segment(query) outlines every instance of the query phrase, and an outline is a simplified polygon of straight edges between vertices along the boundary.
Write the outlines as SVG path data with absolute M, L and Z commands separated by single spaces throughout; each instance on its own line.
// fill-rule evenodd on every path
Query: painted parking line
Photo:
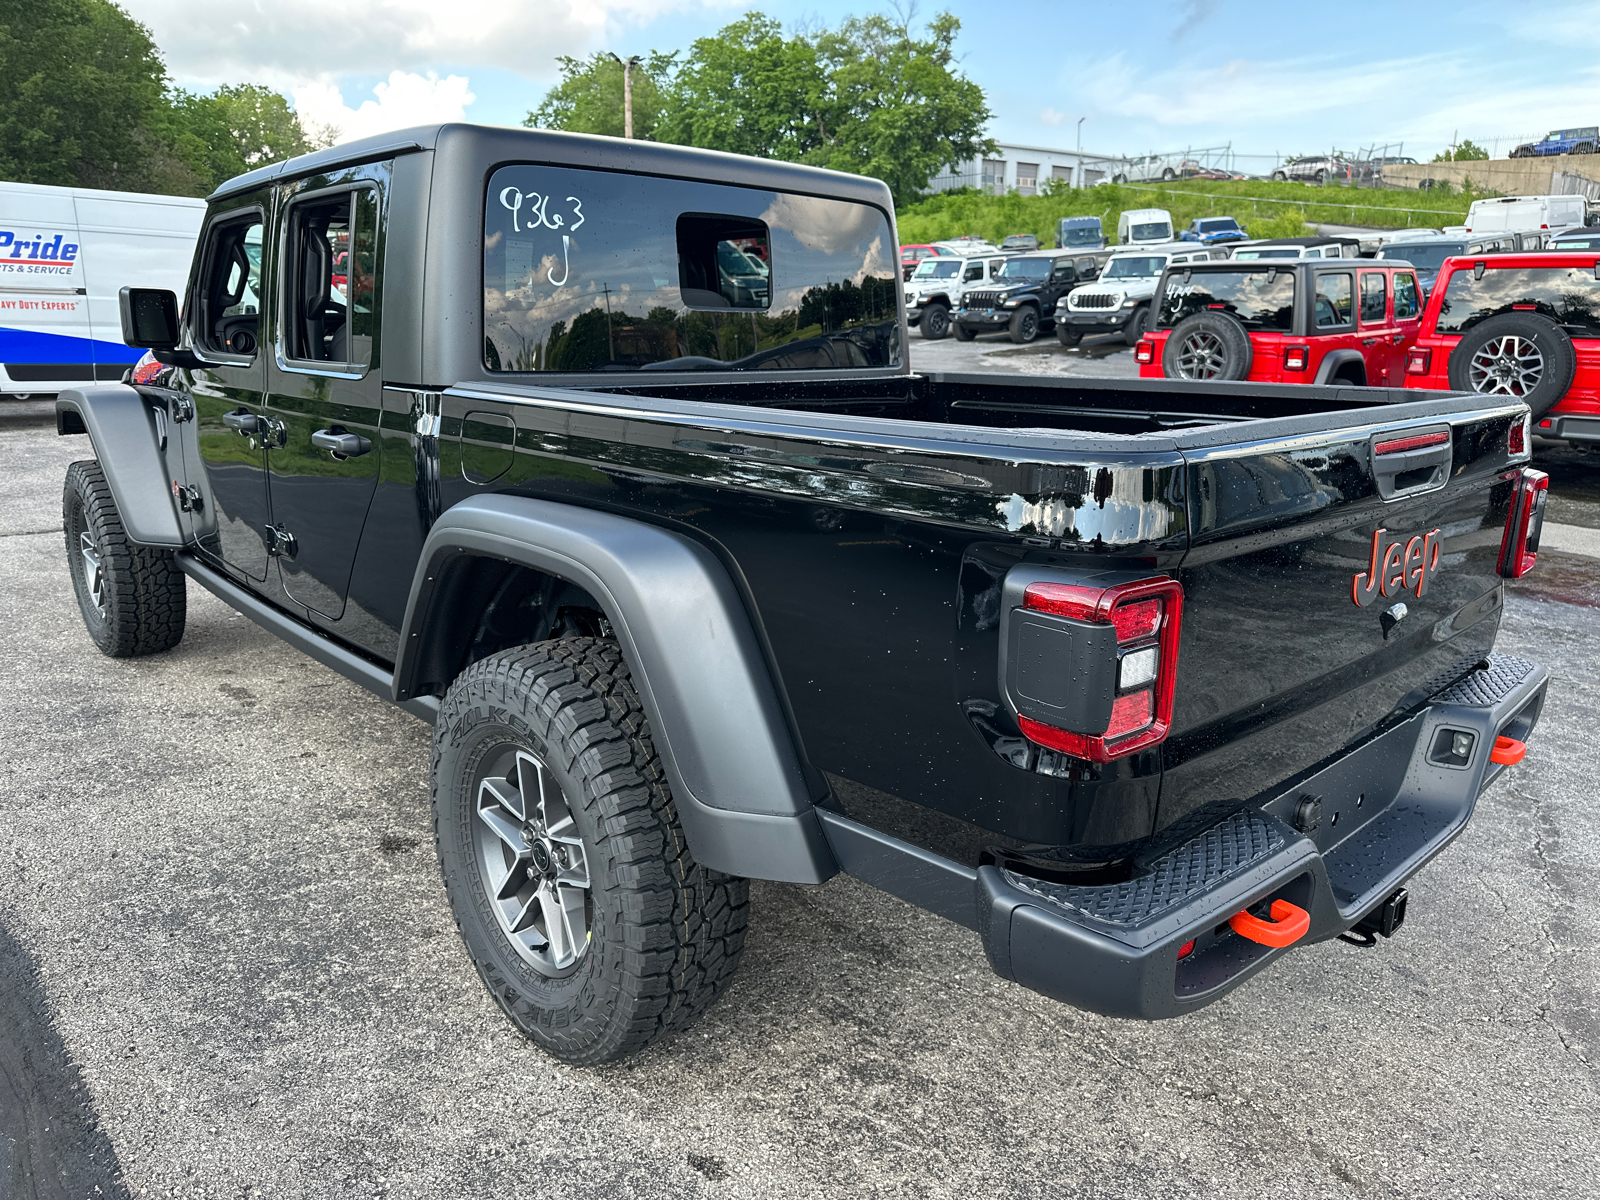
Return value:
M 1540 549 L 1600 558 L 1600 529 L 1547 522 L 1543 525 L 1540 541 Z

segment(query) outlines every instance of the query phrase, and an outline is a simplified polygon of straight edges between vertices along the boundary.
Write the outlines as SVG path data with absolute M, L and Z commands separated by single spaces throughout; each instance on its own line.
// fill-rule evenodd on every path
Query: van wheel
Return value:
M 919 323 L 919 331 L 922 337 L 929 340 L 941 340 L 949 334 L 951 321 L 948 307 L 936 304 L 924 310 Z
M 435 831 L 446 891 L 466 948 L 491 996 L 523 1033 L 554 1056 L 575 1065 L 593 1065 L 632 1054 L 694 1023 L 727 987 L 742 954 L 748 915 L 748 881 L 700 867 L 689 853 L 646 717 L 616 644 L 602 639 L 570 638 L 513 648 L 478 661 L 457 677 L 442 702 L 433 741 L 433 799 Z
M 955 338 L 958 342 L 971 342 L 976 336 L 975 330 L 957 321 L 952 323 L 952 331 Z
M 1029 344 L 1037 338 L 1039 327 L 1039 313 L 1032 305 L 1024 305 L 1014 312 L 1009 322 L 1009 334 L 1012 341 L 1019 344 Z
M 1453 389 L 1517 399 L 1527 403 L 1535 419 L 1545 414 L 1568 392 L 1575 374 L 1576 360 L 1572 340 L 1555 322 L 1537 314 L 1509 313 L 1487 319 L 1463 336 L 1451 353 L 1448 364 L 1448 380 Z
M 109 657 L 135 657 L 165 652 L 181 641 L 186 625 L 186 583 L 170 549 L 138 546 L 128 540 L 110 488 L 96 459 L 72 463 L 68 468 L 63 491 L 63 517 L 67 558 L 79 609 L 92 641 Z
M 1167 339 L 1162 358 L 1163 373 L 1168 378 L 1233 381 L 1246 379 L 1252 366 L 1253 353 L 1248 333 L 1237 319 L 1224 313 L 1204 312 L 1194 314 L 1179 322 Z
M 1143 337 L 1147 329 L 1149 321 L 1149 308 L 1145 304 L 1137 307 L 1124 328 L 1123 339 L 1128 346 L 1136 346 Z

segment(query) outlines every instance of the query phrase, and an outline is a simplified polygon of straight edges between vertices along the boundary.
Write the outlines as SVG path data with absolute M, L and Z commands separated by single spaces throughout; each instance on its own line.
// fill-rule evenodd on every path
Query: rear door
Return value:
M 1389 283 L 1388 273 L 1381 268 L 1360 271 L 1358 281 L 1358 313 L 1361 350 L 1366 366 L 1366 379 L 1369 386 L 1389 386 L 1392 361 Z
M 1408 351 L 1420 335 L 1423 295 L 1416 273 L 1408 269 L 1391 271 L 1391 288 L 1392 323 L 1389 341 L 1389 386 L 1400 387 L 1405 384 Z
M 1165 746 L 1160 818 L 1164 824 L 1209 801 L 1258 797 L 1419 704 L 1490 652 L 1498 625 L 1503 594 L 1496 568 L 1509 497 L 1507 436 L 1521 408 L 1487 406 L 1471 418 L 1389 420 L 1375 407 L 1371 419 L 1309 436 L 1302 432 L 1270 439 L 1246 454 L 1224 434 L 1194 436 L 1188 457 L 1191 547 L 1179 575 L 1186 592 L 1173 732 Z M 1411 437 L 1440 437 L 1441 444 L 1376 454 L 1390 443 Z
M 342 618 L 356 549 L 378 478 L 382 393 L 376 332 L 380 316 L 382 223 L 389 171 L 382 164 L 292 182 L 282 188 L 273 362 L 268 366 L 269 404 L 276 439 L 269 456 L 272 515 L 283 589 L 289 599 L 332 621 Z

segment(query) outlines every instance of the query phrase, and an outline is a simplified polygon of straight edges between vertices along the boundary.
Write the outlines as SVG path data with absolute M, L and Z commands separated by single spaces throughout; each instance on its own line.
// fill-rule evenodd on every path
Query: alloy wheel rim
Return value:
M 89 532 L 85 531 L 80 533 L 80 552 L 86 590 L 96 611 L 103 616 L 105 611 L 104 576 L 101 557 Z
M 1222 372 L 1224 357 L 1224 348 L 1220 337 L 1210 332 L 1198 331 L 1186 336 L 1179 347 L 1178 370 L 1180 376 L 1187 379 L 1214 379 Z
M 1538 386 L 1544 375 L 1544 356 L 1531 339 L 1516 334 L 1490 339 L 1472 355 L 1469 365 L 1469 384 L 1475 392 L 1524 398 Z
M 541 974 L 560 975 L 576 965 L 590 947 L 593 903 L 587 852 L 559 783 L 538 757 L 521 748 L 500 755 L 477 785 L 474 800 L 473 833 L 482 886 L 501 929 L 519 956 Z

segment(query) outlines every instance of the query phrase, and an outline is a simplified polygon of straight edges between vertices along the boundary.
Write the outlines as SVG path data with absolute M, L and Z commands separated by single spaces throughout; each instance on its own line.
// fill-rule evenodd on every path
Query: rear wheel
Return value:
M 694 1022 L 724 991 L 741 956 L 748 916 L 748 882 L 701 867 L 690 856 L 648 724 L 617 645 L 600 639 L 572 638 L 518 647 L 480 660 L 458 677 L 443 700 L 434 735 L 433 799 L 436 837 L 447 894 L 466 948 L 492 997 L 524 1034 L 559 1059 L 578 1065 L 596 1064 L 634 1053 Z
M 1576 360 L 1571 338 L 1553 321 L 1535 314 L 1511 313 L 1487 319 L 1463 336 L 1449 356 L 1448 375 L 1451 388 L 1516 399 L 1527 403 L 1534 417 L 1542 416 L 1566 394 L 1575 376 Z
M 958 321 L 952 323 L 952 331 L 956 340 L 960 342 L 971 342 L 976 336 L 976 331 Z
M 1204 312 L 1191 315 L 1178 323 L 1167 340 L 1162 357 L 1163 373 L 1169 378 L 1234 381 L 1245 379 L 1249 374 L 1253 355 L 1248 333 L 1235 318 L 1221 313 Z
M 118 509 L 97 460 L 73 462 L 67 470 L 63 494 L 63 516 L 67 556 L 77 602 L 87 630 L 100 651 L 110 657 L 133 657 L 165 652 L 180 642 L 186 625 L 186 584 L 170 549 L 137 546 L 128 540 Z
M 919 323 L 919 331 L 922 337 L 929 340 L 941 340 L 949 334 L 951 322 L 948 308 L 943 305 L 935 304 L 925 309 Z
M 1030 305 L 1023 305 L 1014 312 L 1009 323 L 1009 336 L 1014 343 L 1027 344 L 1035 340 L 1039 330 L 1039 315 L 1037 309 Z

